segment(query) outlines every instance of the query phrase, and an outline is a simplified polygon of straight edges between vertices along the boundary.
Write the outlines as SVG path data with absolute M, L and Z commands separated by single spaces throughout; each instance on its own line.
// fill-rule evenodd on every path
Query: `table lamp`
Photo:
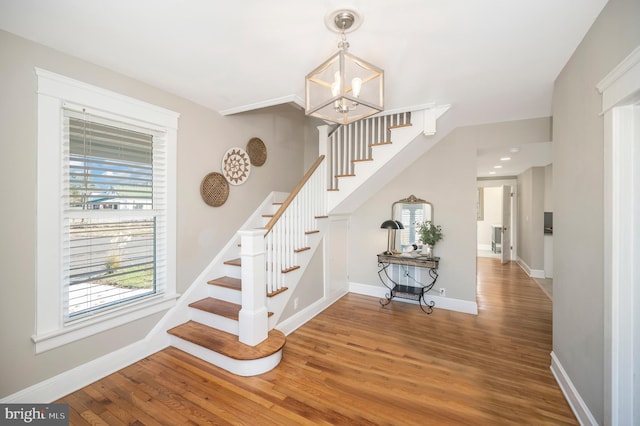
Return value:
M 387 251 L 383 254 L 388 255 L 392 255 L 395 247 L 395 233 L 397 229 L 405 229 L 402 223 L 396 220 L 386 220 L 381 224 L 380 229 L 388 229 L 388 242 Z

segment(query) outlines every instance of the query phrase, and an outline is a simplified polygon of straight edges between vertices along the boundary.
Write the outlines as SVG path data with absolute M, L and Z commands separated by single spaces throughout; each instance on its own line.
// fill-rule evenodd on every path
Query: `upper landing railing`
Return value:
M 328 190 L 338 190 L 338 177 L 353 176 L 355 162 L 372 160 L 372 146 L 391 143 L 390 136 L 392 129 L 411 125 L 411 112 L 403 112 L 387 115 L 375 116 L 346 125 L 341 126 L 329 135 L 327 157 L 329 164 L 329 176 Z

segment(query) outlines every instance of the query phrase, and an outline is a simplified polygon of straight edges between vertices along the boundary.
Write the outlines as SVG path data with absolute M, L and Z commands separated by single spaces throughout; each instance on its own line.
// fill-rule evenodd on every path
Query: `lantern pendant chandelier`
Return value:
M 384 74 L 383 70 L 361 59 L 354 56 L 348 52 L 349 44 L 346 39 L 346 33 L 355 30 L 361 22 L 360 16 L 353 10 L 339 10 L 328 15 L 326 21 L 328 27 L 332 30 L 342 34 L 338 45 L 339 51 L 307 75 L 305 80 L 306 92 L 306 102 L 305 111 L 306 115 L 317 117 L 327 121 L 342 124 L 347 124 L 375 114 L 383 110 L 384 98 Z

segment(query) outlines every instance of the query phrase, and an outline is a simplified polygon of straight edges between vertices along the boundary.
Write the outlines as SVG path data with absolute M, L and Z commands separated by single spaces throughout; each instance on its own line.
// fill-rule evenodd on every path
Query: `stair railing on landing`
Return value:
M 307 249 L 307 236 L 318 229 L 317 222 L 319 218 L 327 216 L 327 200 L 326 193 L 327 187 L 326 168 L 320 166 L 326 156 L 321 155 L 307 172 L 265 227 L 265 257 L 267 267 L 266 276 L 267 294 L 272 294 L 283 290 L 285 286 L 284 277 L 285 273 L 298 268 L 297 257 L 299 252 Z
M 338 177 L 354 176 L 354 162 L 372 160 L 372 145 L 390 143 L 390 129 L 411 125 L 411 112 L 401 112 L 385 115 L 372 117 L 339 127 L 329 135 L 329 140 L 327 156 L 330 168 L 329 190 L 338 190 Z

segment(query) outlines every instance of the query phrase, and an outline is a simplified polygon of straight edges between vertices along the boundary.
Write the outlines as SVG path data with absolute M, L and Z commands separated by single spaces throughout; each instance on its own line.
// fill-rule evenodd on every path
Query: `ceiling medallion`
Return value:
M 235 147 L 230 149 L 224 154 L 222 162 L 222 172 L 224 176 L 231 185 L 239 185 L 245 182 L 248 178 L 251 170 L 250 159 L 247 153 L 243 149 Z

